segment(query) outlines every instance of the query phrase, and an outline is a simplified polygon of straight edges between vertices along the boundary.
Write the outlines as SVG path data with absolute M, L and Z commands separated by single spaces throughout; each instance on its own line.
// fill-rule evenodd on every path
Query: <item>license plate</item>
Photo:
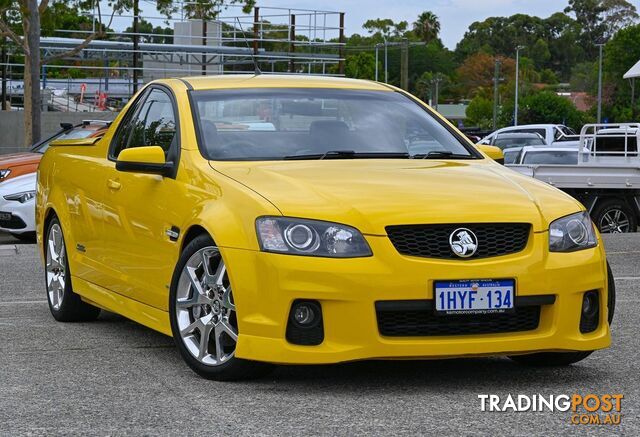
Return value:
M 436 312 L 443 314 L 482 314 L 506 312 L 513 309 L 515 286 L 515 280 L 461 280 L 457 281 L 435 281 L 434 296 Z
M 9 213 L 0 212 L 0 220 L 5 221 L 10 221 L 12 217 L 12 215 L 13 214 Z

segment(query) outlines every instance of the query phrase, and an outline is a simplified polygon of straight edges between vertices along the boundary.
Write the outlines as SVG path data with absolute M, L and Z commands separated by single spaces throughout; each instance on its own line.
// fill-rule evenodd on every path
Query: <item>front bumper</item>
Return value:
M 0 219 L 0 231 L 8 232 L 16 234 L 35 232 L 35 201 L 32 199 L 24 203 L 22 203 L 15 201 L 8 201 L 1 196 L 0 197 L 0 213 L 11 214 L 11 217 L 7 220 Z
M 407 358 L 434 358 L 517 354 L 544 351 L 584 351 L 604 348 L 610 346 L 610 334 L 607 319 L 607 274 L 605 257 L 601 242 L 596 248 L 571 253 L 548 253 L 548 233 L 532 233 L 525 250 L 514 255 L 474 260 L 447 260 L 400 256 L 386 236 L 366 236 L 375 256 L 367 258 L 333 259 L 271 254 L 239 249 L 222 248 L 233 286 L 235 303 L 239 309 L 239 338 L 235 355 L 241 358 L 277 363 L 332 363 L 364 359 Z M 539 323 L 537 329 L 521 332 L 415 337 L 385 337 L 379 333 L 375 302 L 384 301 L 433 299 L 433 280 L 486 279 L 491 278 L 516 278 L 516 297 L 554 295 L 555 302 L 541 306 Z M 322 307 L 324 323 L 324 341 L 319 346 L 300 346 L 289 343 L 284 337 L 291 304 L 297 299 L 311 299 L 319 301 Z M 583 293 L 590 290 L 600 291 L 600 321 L 596 330 L 584 335 L 579 329 Z

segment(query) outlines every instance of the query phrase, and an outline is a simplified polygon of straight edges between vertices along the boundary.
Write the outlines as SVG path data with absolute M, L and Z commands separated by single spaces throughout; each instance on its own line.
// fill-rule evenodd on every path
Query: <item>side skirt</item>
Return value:
M 172 336 L 169 314 L 166 312 L 123 296 L 74 276 L 72 278 L 73 290 L 89 303 L 112 312 L 119 314 L 125 317 L 168 336 Z

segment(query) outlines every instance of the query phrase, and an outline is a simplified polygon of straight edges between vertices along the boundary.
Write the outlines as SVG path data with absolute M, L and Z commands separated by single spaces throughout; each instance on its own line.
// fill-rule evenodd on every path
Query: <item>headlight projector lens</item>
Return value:
M 288 226 L 285 232 L 285 236 L 288 243 L 297 250 L 304 251 L 308 251 L 315 250 L 319 242 L 316 233 L 309 227 L 303 224 L 296 224 Z

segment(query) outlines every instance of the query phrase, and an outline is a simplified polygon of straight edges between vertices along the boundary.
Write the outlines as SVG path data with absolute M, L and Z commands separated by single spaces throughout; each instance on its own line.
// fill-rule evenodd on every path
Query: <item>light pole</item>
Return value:
M 384 45 L 384 83 L 388 83 L 388 46 L 386 38 L 383 35 Z
M 515 84 L 515 95 L 514 122 L 514 126 L 518 126 L 518 115 L 519 93 L 519 51 L 525 47 L 520 45 L 516 47 L 516 61 Z
M 596 44 L 599 48 L 599 59 L 598 82 L 598 86 L 597 109 L 597 123 L 601 123 L 601 119 L 602 113 L 601 115 L 602 99 L 602 72 L 603 52 L 603 48 L 604 44 Z
M 379 63 L 378 59 L 379 51 L 379 44 L 376 44 L 375 47 L 375 80 L 377 83 L 378 79 L 378 71 Z
M 439 85 L 442 80 L 442 78 L 439 73 L 436 73 L 436 74 L 432 81 L 432 84 L 434 88 L 432 107 L 437 111 L 438 110 L 439 92 Z

